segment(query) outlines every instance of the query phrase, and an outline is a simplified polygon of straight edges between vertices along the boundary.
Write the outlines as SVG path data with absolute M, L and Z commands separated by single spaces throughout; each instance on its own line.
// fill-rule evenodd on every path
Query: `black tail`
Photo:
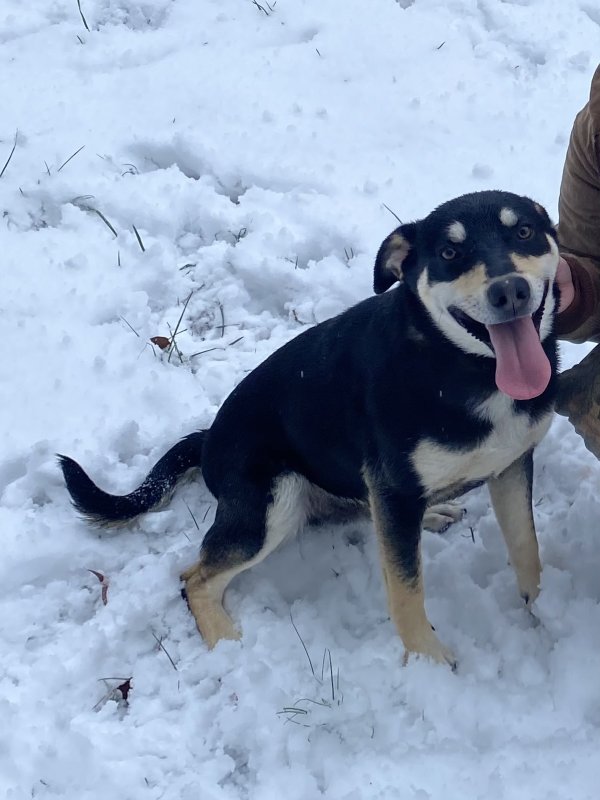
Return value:
M 206 431 L 200 431 L 187 436 L 170 449 L 156 464 L 139 487 L 129 495 L 119 496 L 108 494 L 96 486 L 76 461 L 64 455 L 57 455 L 74 507 L 89 521 L 99 525 L 110 526 L 125 522 L 162 504 L 168 500 L 180 478 L 192 468 L 201 468 L 202 448 Z

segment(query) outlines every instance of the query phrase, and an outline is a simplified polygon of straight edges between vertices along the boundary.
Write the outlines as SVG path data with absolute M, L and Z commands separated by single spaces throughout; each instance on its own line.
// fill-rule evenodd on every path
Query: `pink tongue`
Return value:
M 531 317 L 522 317 L 509 322 L 486 326 L 496 355 L 496 384 L 501 391 L 516 400 L 527 400 L 539 396 L 548 386 L 551 376 L 551 367 L 543 348 Z

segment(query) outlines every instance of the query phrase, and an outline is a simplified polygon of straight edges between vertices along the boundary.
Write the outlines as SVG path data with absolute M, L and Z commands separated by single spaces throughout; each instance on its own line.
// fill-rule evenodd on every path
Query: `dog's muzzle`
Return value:
M 533 399 L 544 392 L 551 379 L 551 365 L 540 340 L 539 327 L 550 284 L 545 285 L 541 301 L 537 309 L 532 308 L 531 284 L 520 275 L 511 275 L 493 280 L 486 289 L 486 296 L 496 321 L 486 326 L 496 358 L 496 383 L 499 389 L 514 399 L 521 400 Z
M 516 400 L 529 400 L 541 395 L 549 384 L 552 372 L 550 363 L 540 340 L 540 329 L 548 295 L 551 285 L 549 281 L 544 282 L 543 291 L 533 289 L 526 277 L 513 273 L 494 279 L 488 283 L 481 296 L 481 301 L 475 312 L 452 305 L 448 310 L 455 320 L 473 336 L 487 345 L 493 350 L 496 360 L 496 384 L 501 391 Z

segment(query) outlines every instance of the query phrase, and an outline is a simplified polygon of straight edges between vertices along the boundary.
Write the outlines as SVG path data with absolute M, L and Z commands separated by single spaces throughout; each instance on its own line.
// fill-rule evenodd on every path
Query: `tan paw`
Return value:
M 220 640 L 237 640 L 241 639 L 241 634 L 222 605 L 222 589 L 216 587 L 214 581 L 203 579 L 197 569 L 192 568 L 185 573 L 189 575 L 188 579 L 184 578 L 185 586 L 182 593 L 195 620 L 198 630 L 209 649 L 213 649 Z
M 457 660 L 453 652 L 441 643 L 432 629 L 429 634 L 426 634 L 418 641 L 413 642 L 409 645 L 405 644 L 406 649 L 403 664 L 406 665 L 410 657 L 427 657 L 438 663 L 448 664 L 454 672 L 457 667 Z
M 214 618 L 210 620 L 204 620 L 200 621 L 196 618 L 196 623 L 203 639 L 209 649 L 212 650 L 220 641 L 225 640 L 236 641 L 241 639 L 241 633 L 234 625 L 228 615 L 226 615 L 227 619 L 216 622 Z
M 464 508 L 457 504 L 453 503 L 445 503 L 430 506 L 426 509 L 422 525 L 424 529 L 435 532 L 442 533 L 446 531 L 452 524 L 461 520 L 464 516 L 466 512 Z
M 521 596 L 525 602 L 527 608 L 530 609 L 535 601 L 539 595 L 540 591 L 539 585 L 532 583 L 529 588 L 520 588 L 520 592 Z

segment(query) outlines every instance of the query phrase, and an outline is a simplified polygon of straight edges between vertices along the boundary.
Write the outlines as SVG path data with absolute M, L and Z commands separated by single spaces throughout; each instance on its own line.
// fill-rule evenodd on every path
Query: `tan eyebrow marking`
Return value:
M 459 221 L 455 221 L 448 226 L 447 233 L 449 240 L 455 243 L 461 243 L 465 241 L 467 236 L 466 230 L 463 224 Z
M 507 207 L 503 207 L 500 212 L 499 217 L 502 224 L 508 227 L 514 227 L 518 221 L 518 217 L 514 210 Z

